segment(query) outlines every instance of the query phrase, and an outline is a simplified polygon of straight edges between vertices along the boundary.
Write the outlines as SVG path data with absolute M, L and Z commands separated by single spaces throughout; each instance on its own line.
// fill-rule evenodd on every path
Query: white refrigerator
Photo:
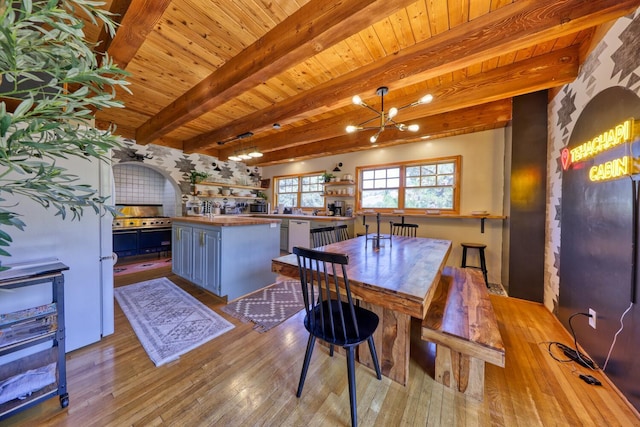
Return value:
M 3 229 L 11 235 L 13 242 L 7 249 L 12 257 L 0 257 L 2 264 L 7 264 L 52 258 L 56 258 L 68 266 L 69 270 L 64 272 L 66 348 L 68 352 L 100 340 L 102 336 L 114 333 L 113 269 L 112 246 L 112 218 L 111 214 L 99 215 L 90 208 L 85 210 L 81 219 L 72 221 L 70 215 L 64 220 L 55 215 L 56 209 L 45 209 L 31 200 L 15 198 L 7 201 L 6 206 L 19 201 L 19 206 L 11 209 L 20 213 L 26 225 L 24 232 L 12 227 Z M 101 195 L 108 196 L 113 192 L 111 165 L 97 160 L 68 159 L 57 163 L 79 177 L 81 183 L 85 183 L 100 191 Z M 51 288 L 48 284 L 0 292 L 0 313 L 11 312 L 50 302 Z

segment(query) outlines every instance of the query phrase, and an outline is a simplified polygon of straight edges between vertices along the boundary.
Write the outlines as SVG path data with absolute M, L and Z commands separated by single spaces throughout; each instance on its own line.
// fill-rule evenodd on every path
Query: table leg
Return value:
M 379 360 L 381 370 L 383 375 L 401 384 L 406 386 L 408 382 L 410 350 L 410 331 L 411 317 L 407 315 L 369 303 L 360 300 L 358 305 L 374 312 L 378 315 L 380 322 L 374 336 L 374 340 Z M 374 366 L 368 348 L 365 344 L 358 347 L 358 361 L 374 370 Z

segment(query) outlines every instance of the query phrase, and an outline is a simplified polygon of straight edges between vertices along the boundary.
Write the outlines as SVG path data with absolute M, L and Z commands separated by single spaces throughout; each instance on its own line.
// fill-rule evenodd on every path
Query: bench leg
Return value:
M 438 344 L 436 349 L 435 370 L 435 380 L 450 388 L 452 388 L 478 401 L 482 401 L 484 392 L 484 361 L 458 352 L 453 351 L 449 348 L 442 345 Z

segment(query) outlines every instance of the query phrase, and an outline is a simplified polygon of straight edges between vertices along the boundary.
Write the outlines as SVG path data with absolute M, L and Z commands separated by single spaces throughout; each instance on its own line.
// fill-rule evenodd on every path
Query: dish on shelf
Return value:
M 430 209 L 431 210 L 426 210 L 425 213 L 431 215 L 438 215 L 440 214 L 440 210 Z
M 482 215 L 486 215 L 489 213 L 485 210 L 474 210 L 476 211 L 471 211 L 471 215 L 482 216 Z

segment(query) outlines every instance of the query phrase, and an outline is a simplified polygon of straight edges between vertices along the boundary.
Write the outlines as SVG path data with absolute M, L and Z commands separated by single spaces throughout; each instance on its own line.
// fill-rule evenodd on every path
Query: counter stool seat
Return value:
M 474 268 L 479 269 L 482 271 L 487 288 L 489 287 L 488 278 L 485 255 L 486 244 L 474 243 L 461 243 L 462 249 L 463 247 L 461 266 L 463 268 Z M 480 261 L 480 266 L 475 266 L 467 265 L 467 249 L 478 249 Z

